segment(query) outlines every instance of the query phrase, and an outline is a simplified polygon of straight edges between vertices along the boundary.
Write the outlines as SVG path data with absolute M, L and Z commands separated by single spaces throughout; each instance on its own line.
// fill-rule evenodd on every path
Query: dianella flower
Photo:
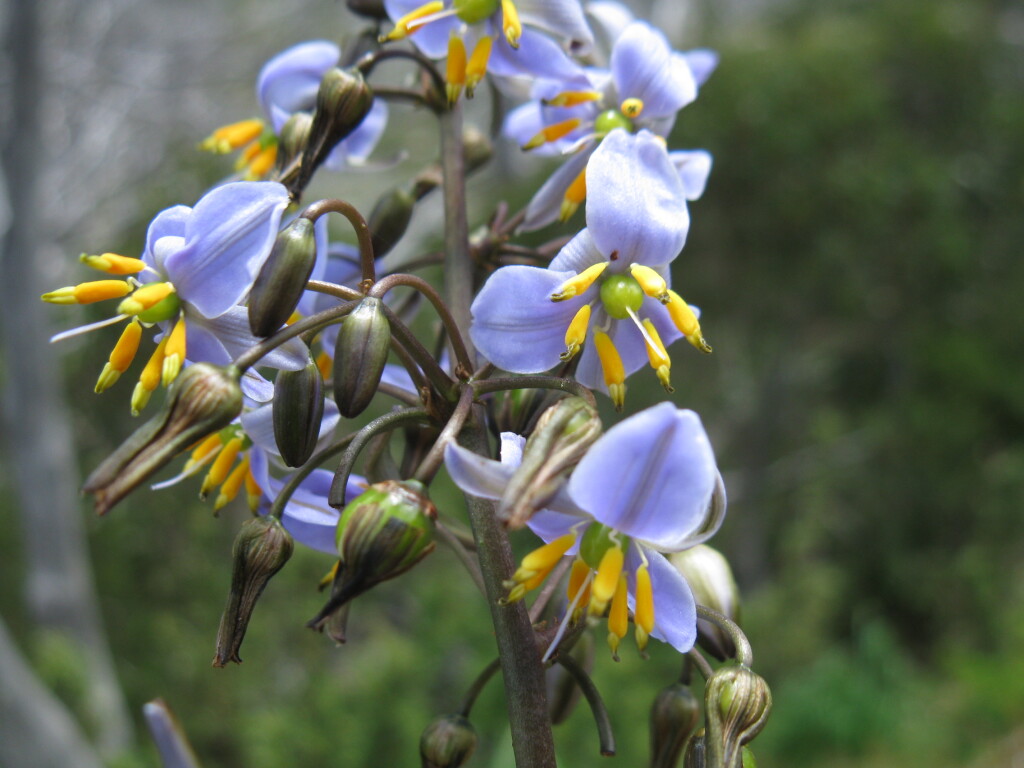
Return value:
M 575 377 L 583 384 L 607 392 L 619 409 L 625 401 L 625 377 L 649 362 L 665 388 L 670 389 L 670 359 L 665 348 L 682 335 L 704 352 L 710 352 L 693 309 L 668 286 L 669 266 L 684 244 L 689 222 L 681 182 L 659 138 L 644 130 L 636 135 L 616 130 L 603 141 L 586 170 L 592 193 L 586 207 L 587 227 L 565 246 L 547 268 L 517 265 L 502 267 L 489 278 L 472 304 L 471 336 L 479 351 L 497 366 L 516 373 L 539 373 L 581 354 Z
M 585 611 L 592 617 L 602 617 L 608 610 L 609 644 L 614 653 L 627 631 L 628 615 L 632 610 L 637 644 L 643 651 L 649 636 L 664 641 L 683 653 L 691 648 L 696 638 L 696 608 L 687 583 L 661 552 L 678 552 L 710 538 L 720 524 L 726 507 L 712 449 L 698 415 L 663 402 L 619 423 L 598 440 L 574 470 L 566 484 L 530 520 L 528 526 L 547 543 L 525 557 L 508 585 L 510 601 L 521 599 L 530 590 L 538 587 L 565 554 L 574 557 L 569 579 L 567 621 Z M 523 439 L 510 433 L 502 434 L 502 462 L 492 461 L 453 444 L 446 446 L 446 466 L 455 483 L 469 494 L 499 500 L 520 462 Z

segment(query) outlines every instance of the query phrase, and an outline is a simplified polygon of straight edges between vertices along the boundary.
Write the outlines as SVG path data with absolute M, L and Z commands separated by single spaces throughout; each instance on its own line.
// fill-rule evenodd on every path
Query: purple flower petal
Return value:
M 643 101 L 643 115 L 655 117 L 671 115 L 696 98 L 697 86 L 684 57 L 673 57 L 671 47 L 662 33 L 644 22 L 637 21 L 628 26 L 616 41 L 611 58 L 611 67 L 619 99 L 638 98 Z
M 698 87 L 703 86 L 707 80 L 717 67 L 719 60 L 719 56 L 714 50 L 703 49 L 695 49 L 678 54 L 684 57 L 689 68 Z
M 177 205 L 160 212 L 151 222 L 147 231 L 146 246 L 142 258 L 146 263 L 162 272 L 164 271 L 162 253 L 158 257 L 156 245 L 157 241 L 165 237 L 180 238 L 184 241 L 186 223 L 193 210 L 189 206 Z M 146 272 L 140 277 L 147 276 Z
M 565 43 L 576 53 L 584 52 L 593 42 L 593 37 L 585 19 L 581 5 L 577 0 L 517 0 L 516 5 L 522 23 L 540 29 Z
M 338 46 L 328 41 L 312 41 L 297 45 L 278 54 L 266 63 L 259 74 L 256 89 L 260 103 L 277 133 L 294 111 L 312 111 L 322 76 L 339 62 L 341 52 Z
M 647 547 L 641 547 L 647 559 L 653 594 L 655 626 L 651 636 L 668 644 L 683 654 L 691 649 L 696 639 L 696 604 L 687 582 L 663 555 Z M 626 567 L 630 575 L 629 607 L 635 609 L 635 573 L 643 561 L 635 548 L 630 548 L 627 558 Z
M 517 465 L 503 463 L 479 455 L 454 443 L 449 443 L 445 448 L 445 465 L 450 476 L 457 486 L 465 492 L 478 497 L 494 500 L 500 499 Z
M 532 231 L 551 224 L 559 218 L 562 201 L 568 188 L 574 179 L 586 168 L 595 147 L 588 147 L 568 158 L 545 182 L 533 197 L 528 205 L 523 224 L 518 228 L 522 231 Z
M 186 313 L 186 329 L 188 333 L 197 332 L 197 342 L 205 354 L 214 354 L 208 339 L 201 339 L 198 335 L 201 329 L 212 335 L 225 351 L 228 359 L 193 358 L 192 337 L 187 337 L 186 356 L 195 362 L 205 359 L 220 364 L 225 364 L 257 344 L 260 340 L 255 338 L 249 328 L 248 313 L 245 307 L 235 306 L 214 319 L 208 319 L 192 313 Z M 293 338 L 278 347 L 259 360 L 255 365 L 287 370 L 300 370 L 309 362 L 309 350 L 301 339 Z
M 674 151 L 669 153 L 670 160 L 677 170 L 686 200 L 696 200 L 702 196 L 712 167 L 712 156 L 706 150 L 692 150 L 690 151 Z
M 581 70 L 568 56 L 559 45 L 543 34 L 524 26 L 518 49 L 513 49 L 500 31 L 495 38 L 487 71 L 497 77 L 521 78 L 532 83 L 536 79 L 557 81 L 571 87 L 585 87 L 586 79 Z

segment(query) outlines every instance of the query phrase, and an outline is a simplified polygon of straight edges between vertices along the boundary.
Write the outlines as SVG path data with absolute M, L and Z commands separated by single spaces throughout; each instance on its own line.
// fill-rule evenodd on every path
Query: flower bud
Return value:
M 239 384 L 240 372 L 234 366 L 221 367 L 206 363 L 197 363 L 186 368 L 175 380 L 169 390 L 167 399 L 161 412 L 141 427 L 91 473 L 83 487 L 83 492 L 93 494 L 97 514 L 104 514 L 135 488 L 160 469 L 179 453 L 200 439 L 224 427 L 241 413 L 243 400 Z
M 414 566 L 434 549 L 434 523 L 437 513 L 422 484 L 414 480 L 400 481 L 389 480 L 372 485 L 344 508 L 339 519 L 336 537 L 340 559 L 330 598 L 322 610 L 308 625 L 322 630 L 332 614 L 356 597 L 379 583 L 397 577 Z
M 687 686 L 677 682 L 661 690 L 656 697 L 652 706 L 650 719 L 651 739 L 651 768 L 675 768 L 688 738 L 697 725 L 700 715 L 700 703 Z
M 354 13 L 367 18 L 385 21 L 389 18 L 384 4 L 383 0 L 346 0 L 347 7 Z
M 250 292 L 248 310 L 250 329 L 256 337 L 265 337 L 271 335 L 281 328 L 293 313 L 304 291 L 316 261 L 316 241 L 313 221 L 304 217 L 298 217 L 278 234 L 270 254 L 258 274 Z
M 310 458 L 316 448 L 322 423 L 325 399 L 322 375 L 315 362 L 310 361 L 303 369 L 292 371 L 281 370 L 274 381 L 274 397 L 272 405 L 273 426 L 276 445 L 285 464 L 291 467 L 301 466 Z
M 278 148 L 275 166 L 277 174 L 277 178 L 283 180 L 296 171 L 298 166 L 292 168 L 293 164 L 301 157 L 308 143 L 313 118 L 310 112 L 300 111 L 292 114 L 282 126 L 278 138 Z
M 269 581 L 289 560 L 294 547 L 292 538 L 276 517 L 267 515 L 248 519 L 242 526 L 234 542 L 232 581 L 226 606 L 222 615 L 216 641 L 216 648 L 213 666 L 222 667 L 229 662 L 242 663 L 238 653 L 256 602 Z
M 688 583 L 697 603 L 712 609 L 735 622 L 739 623 L 740 603 L 739 592 L 728 561 L 716 550 L 706 545 L 698 545 L 687 550 L 668 555 L 670 561 Z M 703 619 L 698 619 L 698 644 L 716 658 L 723 661 L 735 657 L 736 649 L 732 638 L 714 623 Z
M 595 408 L 582 398 L 573 396 L 562 399 L 543 413 L 524 448 L 522 462 L 513 475 L 497 508 L 497 516 L 510 529 L 520 529 L 544 503 L 553 496 L 567 476 L 602 432 L 602 424 Z
M 741 747 L 753 739 L 762 729 L 770 712 L 772 702 L 770 690 L 764 680 L 745 665 L 720 667 L 707 681 L 705 687 L 706 746 L 709 764 L 731 768 L 739 764 L 742 758 Z
M 548 710 L 553 724 L 557 725 L 565 721 L 573 711 L 581 696 L 581 690 L 575 678 L 560 664 L 555 664 L 547 670 L 546 675 Z M 595 654 L 595 645 L 592 633 L 586 632 L 581 634 L 570 652 L 573 658 L 586 673 L 590 674 L 593 670 Z M 545 638 L 542 653 L 550 644 L 550 638 Z M 565 652 L 560 648 L 560 654 Z
M 367 406 L 376 392 L 388 355 L 390 340 L 390 328 L 381 299 L 366 297 L 342 322 L 336 341 L 333 382 L 336 403 L 342 415 L 349 418 L 359 415 Z
M 406 188 L 396 187 L 383 194 L 377 201 L 370 215 L 368 223 L 375 257 L 379 258 L 387 254 L 405 233 L 411 219 L 416 200 Z
M 703 768 L 707 765 L 706 752 L 705 729 L 701 728 L 695 733 L 690 738 L 685 745 L 684 752 L 685 754 L 683 764 L 684 768 Z
M 465 764 L 471 756 L 477 744 L 477 735 L 469 720 L 461 715 L 439 716 L 427 726 L 420 738 L 420 751 L 422 768 L 457 768 Z

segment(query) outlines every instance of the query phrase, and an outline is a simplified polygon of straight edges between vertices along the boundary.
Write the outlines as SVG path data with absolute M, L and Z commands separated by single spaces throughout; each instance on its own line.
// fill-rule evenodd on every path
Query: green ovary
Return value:
M 468 24 L 475 24 L 483 21 L 496 12 L 499 6 L 499 0 L 455 0 L 453 6 L 459 19 Z
M 632 121 L 616 109 L 603 111 L 595 120 L 594 125 L 594 129 L 596 133 L 603 136 L 610 132 L 616 128 L 622 128 L 629 132 L 634 131 L 634 126 Z
M 630 311 L 637 312 L 643 303 L 644 292 L 637 280 L 631 276 L 622 274 L 609 277 L 602 284 L 600 288 L 600 299 L 605 309 L 612 318 L 619 319 L 625 319 L 629 317 Z

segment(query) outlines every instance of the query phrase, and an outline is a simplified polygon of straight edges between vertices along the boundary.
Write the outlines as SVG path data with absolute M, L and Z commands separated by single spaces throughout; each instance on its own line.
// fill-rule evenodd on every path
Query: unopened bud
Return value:
M 498 393 L 488 401 L 492 419 L 497 432 L 512 432 L 518 435 L 530 434 L 540 415 L 546 408 L 561 399 L 562 395 L 552 390 L 531 388 L 509 390 Z
M 383 0 L 346 0 L 347 7 L 355 14 L 369 18 L 384 21 L 389 19 Z
M 546 675 L 548 710 L 553 724 L 557 725 L 565 721 L 573 711 L 582 694 L 579 684 L 573 676 L 562 664 L 555 664 L 547 670 Z M 590 674 L 593 670 L 595 655 L 595 643 L 592 633 L 584 632 L 579 637 L 569 653 L 572 657 L 586 673 Z M 550 645 L 550 638 L 545 638 L 543 651 Z M 565 652 L 560 648 L 560 655 Z
M 437 513 L 422 484 L 414 480 L 400 481 L 389 480 L 372 485 L 344 508 L 339 519 L 336 536 L 340 559 L 330 598 L 320 613 L 309 622 L 309 626 L 321 630 L 334 612 L 359 595 L 381 582 L 395 578 L 413 567 L 434 549 L 434 523 Z
M 705 729 L 702 728 L 695 733 L 691 737 L 686 743 L 684 751 L 685 754 L 683 764 L 683 768 L 703 768 L 707 765 L 706 752 Z
M 427 726 L 420 738 L 420 751 L 422 768 L 458 768 L 469 760 L 477 744 L 477 736 L 475 730 L 469 720 L 461 715 L 439 716 Z
M 304 368 L 294 371 L 281 370 L 274 381 L 274 396 L 272 408 L 274 436 L 277 447 L 285 464 L 291 467 L 301 466 L 312 456 L 317 444 L 322 423 L 325 399 L 323 379 L 318 366 L 311 360 Z
M 276 168 L 279 177 L 283 177 L 293 163 L 302 156 L 308 143 L 313 118 L 309 112 L 300 111 L 292 114 L 281 128 L 278 138 L 278 150 L 276 160 Z
M 583 457 L 602 432 L 602 426 L 596 408 L 582 398 L 574 396 L 562 399 L 543 413 L 524 448 L 522 462 L 511 478 L 497 509 L 497 516 L 510 529 L 522 528 L 537 509 L 553 496 L 569 473 Z
M 763 728 L 771 709 L 772 700 L 770 690 L 764 680 L 745 665 L 720 667 L 706 682 L 705 691 L 706 745 L 709 764 L 731 768 L 739 764 L 742 758 L 741 747 L 752 740 Z
M 313 221 L 304 217 L 298 217 L 278 234 L 270 254 L 257 276 L 250 293 L 248 311 L 250 329 L 256 337 L 266 337 L 278 331 L 293 313 L 304 291 L 316 261 L 316 241 Z
M 269 581 L 289 560 L 294 547 L 292 538 L 276 517 L 268 515 L 249 519 L 244 523 L 234 542 L 232 581 L 226 606 L 222 615 L 217 636 L 213 667 L 223 667 L 229 662 L 241 663 L 239 651 L 256 602 Z
M 87 478 L 82 491 L 94 495 L 94 505 L 98 514 L 104 514 L 135 488 L 160 469 L 179 453 L 204 437 L 223 428 L 241 413 L 243 401 L 239 370 L 232 366 L 225 368 L 206 363 L 197 363 L 186 368 L 171 385 L 166 402 L 161 412 L 137 430 Z
M 377 390 L 387 359 L 390 341 L 390 326 L 380 299 L 367 297 L 344 319 L 338 333 L 335 350 L 333 384 L 336 402 L 342 415 L 348 418 L 356 417 L 367 407 Z
M 670 561 L 686 580 L 690 587 L 697 604 L 705 606 L 723 615 L 734 622 L 739 623 L 740 605 L 739 592 L 729 564 L 725 557 L 716 550 L 706 545 L 698 545 L 687 550 L 668 555 Z M 717 625 L 699 617 L 697 624 L 698 636 L 697 641 L 702 648 L 720 661 L 735 657 L 736 649 L 732 638 Z
M 415 204 L 415 198 L 406 188 L 396 187 L 383 194 L 377 201 L 370 215 L 368 223 L 375 257 L 379 258 L 387 254 L 406 232 Z
M 687 686 L 677 682 L 661 690 L 656 697 L 652 706 L 650 721 L 651 743 L 651 768 L 675 768 L 688 738 L 696 726 L 700 716 L 700 703 Z

